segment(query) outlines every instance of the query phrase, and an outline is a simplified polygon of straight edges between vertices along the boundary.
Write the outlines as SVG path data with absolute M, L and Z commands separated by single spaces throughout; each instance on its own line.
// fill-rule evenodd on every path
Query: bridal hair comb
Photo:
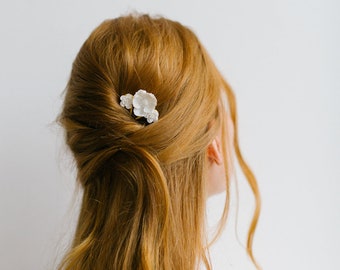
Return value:
M 156 122 L 158 119 L 159 113 L 155 108 L 157 104 L 157 100 L 153 93 L 148 93 L 146 90 L 140 89 L 134 95 L 130 94 L 126 94 L 121 96 L 120 99 L 120 105 L 125 108 L 135 115 L 137 120 L 138 119 L 142 117 L 146 118 L 147 122 L 150 123 Z

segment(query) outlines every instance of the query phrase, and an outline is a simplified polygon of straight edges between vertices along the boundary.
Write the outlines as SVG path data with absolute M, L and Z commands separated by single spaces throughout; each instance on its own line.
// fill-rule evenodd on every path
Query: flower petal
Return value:
M 120 98 L 121 102 L 120 103 L 121 106 L 127 108 L 127 109 L 131 109 L 132 107 L 132 105 L 133 95 L 129 94 L 125 94 L 127 95 L 122 95 Z
M 147 122 L 149 123 L 156 122 L 158 119 L 159 114 L 157 110 L 154 110 L 150 113 L 146 114 Z
M 140 116 L 145 117 L 145 115 L 144 111 L 140 108 L 134 108 L 134 110 L 133 111 L 136 116 Z

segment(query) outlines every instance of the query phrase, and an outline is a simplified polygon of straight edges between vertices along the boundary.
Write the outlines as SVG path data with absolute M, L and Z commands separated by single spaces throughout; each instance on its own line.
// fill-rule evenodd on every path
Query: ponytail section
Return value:
M 84 195 L 77 230 L 72 249 L 61 265 L 60 269 L 74 270 L 79 269 L 103 269 L 164 269 L 164 254 L 170 252 L 162 247 L 168 246 L 163 243 L 166 239 L 165 235 L 169 223 L 170 211 L 169 194 L 165 177 L 156 157 L 146 149 L 131 144 L 129 147 L 120 148 L 102 168 L 101 176 L 87 182 L 84 188 Z
M 131 228 L 124 228 L 132 236 L 129 240 L 125 254 L 121 254 L 121 258 L 125 258 L 121 269 L 130 269 L 131 263 L 135 260 L 134 265 L 136 269 L 160 269 L 164 268 L 163 257 L 168 251 L 164 250 L 164 241 L 167 242 L 166 234 L 169 224 L 169 219 L 171 215 L 170 200 L 169 192 L 167 183 L 161 167 L 156 157 L 149 151 L 144 148 L 135 145 L 123 148 L 119 151 L 117 157 L 120 160 L 114 165 L 116 173 L 121 175 L 123 180 L 128 182 L 131 187 L 134 191 L 135 197 L 131 199 L 135 202 L 135 206 L 132 212 L 134 216 Z M 140 260 L 137 260 L 133 254 L 140 252 Z M 138 246 L 134 246 L 137 239 Z M 138 239 L 134 238 L 138 235 Z M 131 258 L 128 258 L 129 254 Z

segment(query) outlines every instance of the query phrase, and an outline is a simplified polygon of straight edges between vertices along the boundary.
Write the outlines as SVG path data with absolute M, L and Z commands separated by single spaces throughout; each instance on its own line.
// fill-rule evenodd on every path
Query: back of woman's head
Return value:
M 204 227 L 206 189 L 207 147 L 223 123 L 225 113 L 221 99 L 221 91 L 230 91 L 195 35 L 187 28 L 178 23 L 162 18 L 152 18 L 147 15 L 132 15 L 102 22 L 84 43 L 75 60 L 67 87 L 63 110 L 59 119 L 66 131 L 66 141 L 74 156 L 78 170 L 78 179 L 84 190 L 81 212 L 72 248 L 64 258 L 61 268 L 76 269 L 194 269 L 201 260 L 208 264 L 205 254 L 206 241 Z M 159 121 L 149 124 L 120 105 L 120 97 L 128 93 L 134 94 L 141 88 L 156 96 Z

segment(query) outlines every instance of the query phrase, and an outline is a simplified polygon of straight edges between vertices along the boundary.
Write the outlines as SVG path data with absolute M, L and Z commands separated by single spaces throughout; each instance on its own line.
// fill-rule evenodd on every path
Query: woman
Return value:
M 259 213 L 259 195 L 255 179 L 242 157 L 238 147 L 235 100 L 231 90 L 194 34 L 180 23 L 161 18 L 152 18 L 147 15 L 131 15 L 104 22 L 96 28 L 83 45 L 74 61 L 70 79 L 67 86 L 64 104 L 59 120 L 65 130 L 67 143 L 73 154 L 78 168 L 78 179 L 84 191 L 78 224 L 72 246 L 60 265 L 60 269 L 196 269 L 203 263 L 207 269 L 211 268 L 207 251 L 209 243 L 206 238 L 205 205 L 208 196 L 226 189 L 226 202 L 221 224 L 221 229 L 227 218 L 232 146 L 258 202 L 248 236 L 248 253 L 256 265 L 252 252 L 252 240 Z M 226 111 L 229 102 L 230 114 Z

